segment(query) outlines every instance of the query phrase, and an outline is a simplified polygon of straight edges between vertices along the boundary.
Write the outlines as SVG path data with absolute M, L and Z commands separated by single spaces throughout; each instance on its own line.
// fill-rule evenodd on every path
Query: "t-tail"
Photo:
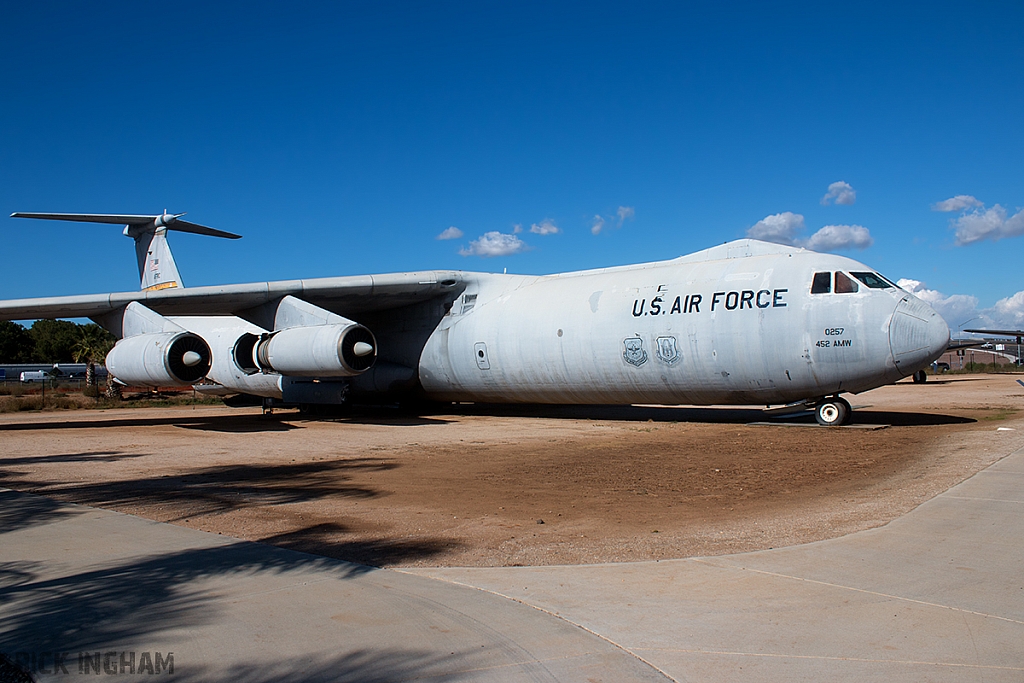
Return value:
M 14 212 L 12 217 L 114 224 L 124 225 L 124 234 L 135 239 L 141 289 L 145 291 L 184 287 L 166 238 L 167 231 L 172 230 L 232 239 L 239 239 L 240 235 L 181 220 L 183 214 L 169 214 L 165 211 L 160 215 L 80 214 Z

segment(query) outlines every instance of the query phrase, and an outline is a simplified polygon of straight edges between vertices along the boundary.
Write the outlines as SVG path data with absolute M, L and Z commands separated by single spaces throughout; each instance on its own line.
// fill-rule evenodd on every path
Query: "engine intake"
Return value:
M 120 340 L 106 356 L 106 366 L 115 377 L 126 384 L 157 387 L 166 386 L 188 386 L 198 381 L 210 373 L 212 354 L 206 342 L 200 336 L 187 332 L 164 332 L 138 335 Z
M 277 372 L 283 375 L 318 377 L 341 377 L 358 375 L 372 367 L 376 358 L 376 341 L 371 332 L 361 325 L 351 322 L 344 324 L 332 324 L 295 327 L 277 331 L 265 336 L 254 346 L 253 359 L 263 372 Z

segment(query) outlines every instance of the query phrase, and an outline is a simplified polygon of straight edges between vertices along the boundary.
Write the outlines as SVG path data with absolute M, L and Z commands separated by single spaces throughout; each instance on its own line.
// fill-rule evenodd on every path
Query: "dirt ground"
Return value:
M 672 558 L 753 550 L 821 540 L 884 524 L 1024 445 L 1024 389 L 1011 374 L 934 379 L 923 386 L 904 382 L 853 397 L 855 426 L 891 425 L 883 429 L 821 429 L 804 419 L 780 421 L 780 426 L 750 426 L 765 419 L 758 409 L 654 407 L 520 407 L 454 406 L 446 413 L 413 416 L 388 410 L 361 411 L 342 418 L 310 420 L 288 411 L 264 417 L 258 410 L 210 407 L 0 414 L 0 486 L 226 535 L 379 566 L 566 564 Z

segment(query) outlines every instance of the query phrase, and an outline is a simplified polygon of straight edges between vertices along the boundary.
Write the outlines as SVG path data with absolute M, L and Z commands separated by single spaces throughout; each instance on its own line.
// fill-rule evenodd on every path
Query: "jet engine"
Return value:
M 243 337 L 236 346 L 235 353 L 236 362 L 242 361 L 251 342 L 253 364 L 264 372 L 276 372 L 282 375 L 316 377 L 344 377 L 358 375 L 372 367 L 376 358 L 376 342 L 371 332 L 360 324 L 349 321 L 345 323 L 295 327 L 284 329 L 263 336 L 255 344 Z
M 106 368 L 120 381 L 130 385 L 159 387 L 168 386 L 188 386 L 205 377 L 210 370 L 212 356 L 208 344 L 198 335 L 182 331 L 132 335 L 120 340 L 106 356 Z

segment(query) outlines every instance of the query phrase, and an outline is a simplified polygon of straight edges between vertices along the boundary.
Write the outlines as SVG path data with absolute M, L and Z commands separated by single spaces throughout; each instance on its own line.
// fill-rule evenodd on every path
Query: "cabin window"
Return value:
M 853 293 L 858 292 L 859 288 L 856 282 L 844 273 L 837 271 L 835 274 L 835 284 L 834 291 L 837 293 Z
M 851 272 L 851 275 L 869 288 L 880 289 L 885 289 L 893 286 L 877 274 L 872 272 Z
M 819 272 L 814 274 L 811 291 L 812 294 L 831 293 L 831 284 L 832 274 L 829 272 Z

